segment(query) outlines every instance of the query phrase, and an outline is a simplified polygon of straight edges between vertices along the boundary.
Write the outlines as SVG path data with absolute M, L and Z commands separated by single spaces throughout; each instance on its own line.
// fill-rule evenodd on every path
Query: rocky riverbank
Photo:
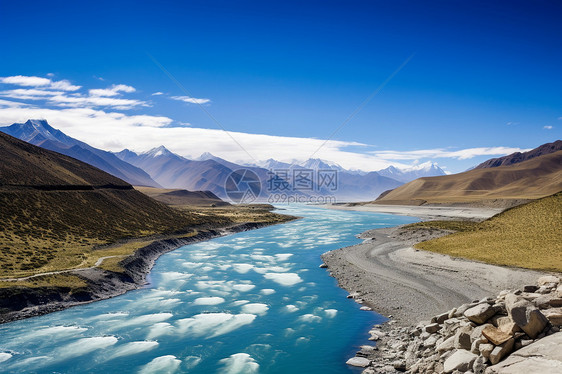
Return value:
M 562 277 L 554 276 L 542 276 L 535 285 L 527 285 L 517 290 L 503 290 L 496 296 L 471 302 L 432 317 L 430 321 L 421 322 L 415 327 L 393 328 L 393 324 L 375 327 L 371 332 L 371 340 L 378 341 L 376 346 L 365 346 L 347 363 L 364 368 L 363 374 L 406 372 L 413 373 L 484 373 L 488 374 L 513 373 L 558 373 L 562 372 L 562 294 Z
M 97 267 L 75 270 L 68 273 L 77 276 L 86 282 L 86 286 L 76 290 L 69 287 L 18 287 L 0 288 L 0 323 L 4 323 L 58 311 L 74 306 L 110 298 L 123 294 L 128 291 L 142 287 L 146 284 L 146 277 L 160 256 L 182 246 L 212 239 L 218 237 L 235 233 L 259 228 L 271 225 L 271 223 L 246 223 L 220 229 L 209 229 L 200 231 L 195 235 L 159 240 L 139 249 L 132 255 L 119 262 L 125 272 L 112 272 Z

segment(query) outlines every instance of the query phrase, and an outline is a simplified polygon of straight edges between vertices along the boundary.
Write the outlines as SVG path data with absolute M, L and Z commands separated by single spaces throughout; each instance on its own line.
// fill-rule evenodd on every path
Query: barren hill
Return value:
M 461 203 L 505 199 L 510 200 L 539 198 L 553 194 L 562 190 L 562 150 L 508 166 L 475 169 L 462 173 L 444 176 L 420 178 L 397 188 L 387 193 L 375 201 L 379 204 L 392 204 L 419 205 L 429 203 Z

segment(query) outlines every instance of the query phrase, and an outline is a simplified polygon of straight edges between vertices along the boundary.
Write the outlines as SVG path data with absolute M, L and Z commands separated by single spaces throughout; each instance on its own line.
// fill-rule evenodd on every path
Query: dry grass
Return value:
M 477 222 L 467 221 L 445 220 L 437 220 L 433 221 L 428 221 L 418 222 L 411 224 L 403 226 L 404 229 L 414 229 L 418 228 L 431 229 L 450 230 L 452 231 L 461 232 L 470 231 L 476 228 L 478 224 Z
M 75 290 L 86 287 L 87 285 L 85 281 L 79 277 L 74 275 L 68 274 L 55 274 L 53 275 L 48 275 L 39 277 L 31 278 L 29 280 L 14 282 L 0 281 L 0 288 L 8 288 L 17 286 L 20 287 L 43 288 L 44 287 L 67 287 Z
M 532 269 L 562 272 L 562 193 L 558 193 L 505 211 L 483 222 L 476 224 L 470 229 L 440 238 L 416 244 L 416 248 L 427 250 L 448 255 L 476 260 L 499 265 L 513 266 Z

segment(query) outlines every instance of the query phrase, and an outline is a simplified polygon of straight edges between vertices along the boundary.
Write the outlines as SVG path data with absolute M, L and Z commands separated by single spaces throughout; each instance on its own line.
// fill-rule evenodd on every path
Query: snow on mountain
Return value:
M 398 168 L 394 166 L 389 166 L 388 168 L 377 171 L 378 174 L 397 180 L 404 183 L 417 179 L 416 178 L 446 175 L 445 171 L 442 169 L 435 163 L 429 161 L 424 163 L 406 168 Z

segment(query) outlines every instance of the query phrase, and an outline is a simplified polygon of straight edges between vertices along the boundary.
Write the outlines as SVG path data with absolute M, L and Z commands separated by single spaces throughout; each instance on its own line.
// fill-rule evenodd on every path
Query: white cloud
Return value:
M 549 130 L 553 129 L 553 126 L 547 125 L 542 128 Z
M 195 98 L 188 96 L 174 96 L 170 98 L 172 99 L 185 102 L 188 103 L 199 104 L 203 104 L 207 103 L 211 101 L 210 99 L 202 98 Z
M 131 93 L 137 91 L 134 87 L 122 84 L 117 84 L 119 85 L 112 85 L 111 87 L 104 89 L 90 89 L 89 92 L 90 96 L 116 96 L 121 94 L 121 92 Z
M 81 88 L 81 86 L 73 85 L 67 80 L 55 81 L 48 78 L 39 77 L 35 76 L 28 76 L 16 75 L 18 76 L 0 77 L 0 83 L 10 84 L 15 85 L 27 87 L 39 87 L 62 90 L 65 91 L 75 91 Z
M 321 139 L 229 132 L 183 125 L 166 116 L 141 115 L 125 115 L 124 110 L 146 107 L 150 104 L 141 100 L 125 98 L 124 94 L 136 91 L 134 87 L 120 84 L 103 89 L 93 89 L 87 94 L 66 91 L 64 87 L 69 81 L 54 82 L 50 78 L 26 76 L 0 77 L 0 83 L 18 85 L 24 87 L 0 91 L 0 107 L 0 125 L 9 125 L 15 122 L 24 122 L 29 118 L 46 119 L 54 127 L 93 146 L 111 151 L 119 151 L 125 148 L 141 152 L 163 144 L 172 151 L 188 158 L 195 158 L 206 151 L 230 161 L 244 163 L 255 163 L 273 157 L 278 160 L 288 162 L 305 160 L 312 156 L 327 160 L 337 160 L 342 167 L 354 170 L 375 171 L 393 165 L 404 169 L 417 160 L 441 158 L 464 160 L 479 156 L 499 156 L 523 150 L 518 148 L 502 147 L 487 147 L 452 150 L 446 149 L 368 151 L 370 146 L 364 143 Z M 190 103 L 207 103 L 210 99 L 198 99 L 185 96 L 176 96 L 172 98 Z M 32 100 L 35 104 L 20 102 L 15 100 Z M 349 151 L 350 147 L 359 148 L 359 151 Z
M 506 147 L 480 147 L 478 148 L 470 148 L 458 150 L 434 149 L 407 151 L 379 151 L 371 152 L 373 155 L 381 159 L 388 160 L 418 160 L 421 158 L 452 158 L 461 160 L 470 159 L 479 156 L 504 155 L 510 154 L 516 152 L 521 152 L 529 150 L 525 149 Z
M 155 92 L 151 95 L 153 96 L 156 96 L 163 95 L 163 92 L 161 92 L 157 91 L 159 92 Z

